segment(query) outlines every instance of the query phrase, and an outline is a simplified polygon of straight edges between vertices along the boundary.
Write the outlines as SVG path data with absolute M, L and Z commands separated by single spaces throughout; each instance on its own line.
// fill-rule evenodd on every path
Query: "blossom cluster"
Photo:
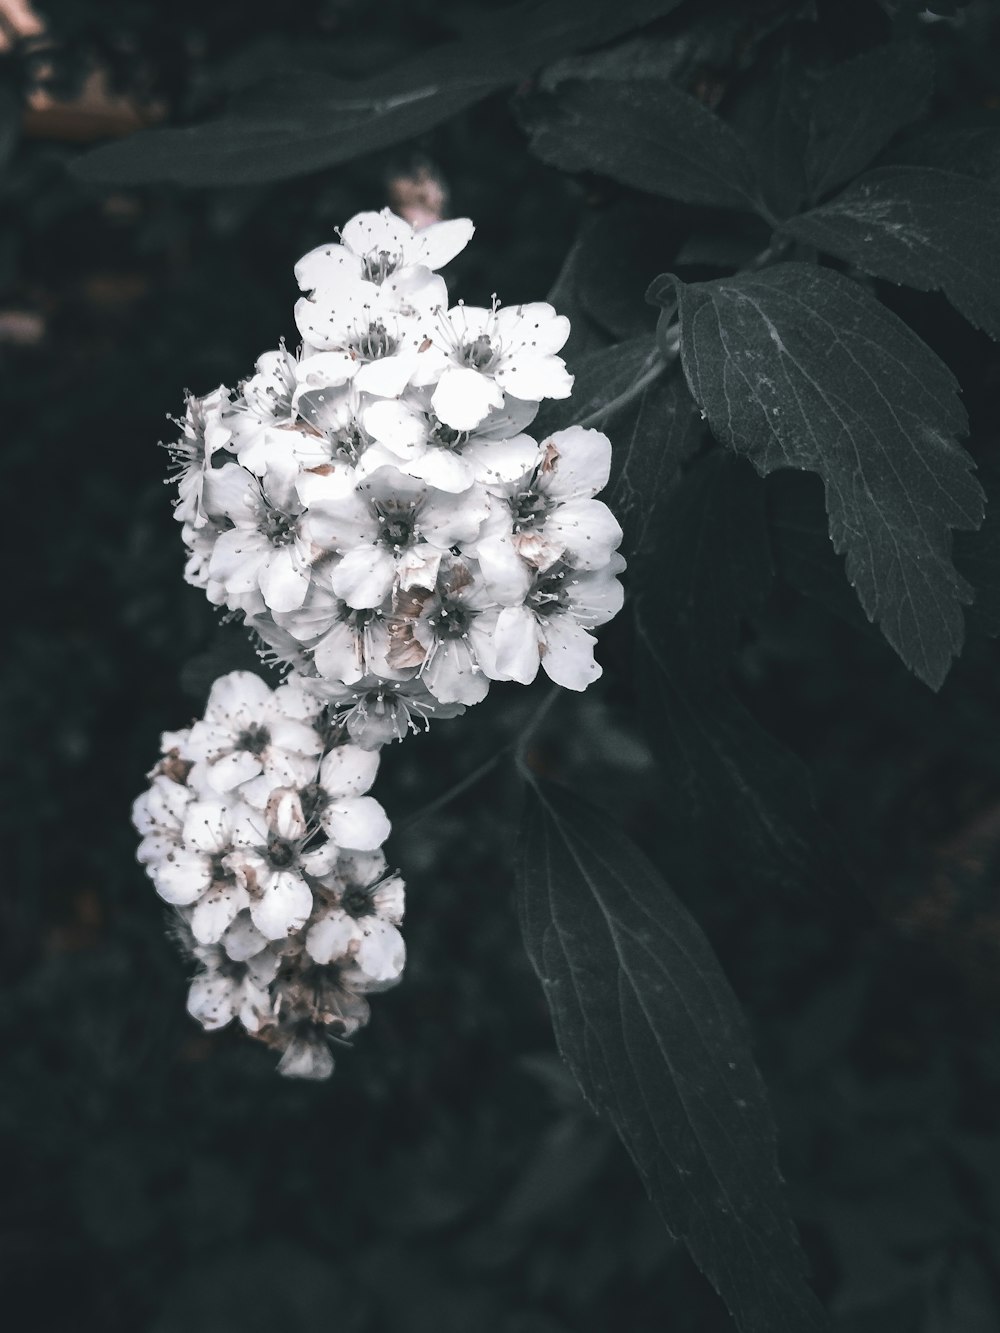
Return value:
M 181 937 L 199 968 L 189 990 L 188 1011 L 210 1030 L 238 1018 L 247 1031 L 282 1051 L 280 1070 L 301 1076 L 324 1077 L 333 1069 L 326 1035 L 348 1038 L 368 1020 L 366 994 L 395 984 L 402 972 L 406 952 L 399 929 L 404 911 L 404 884 L 388 867 L 382 848 L 390 827 L 383 808 L 368 792 L 375 778 L 380 756 L 326 730 L 321 702 L 292 678 L 273 690 L 257 675 L 237 670 L 214 682 L 204 716 L 186 730 L 163 734 L 163 756 L 153 771 L 150 788 L 135 801 L 132 819 L 142 837 L 138 853 L 160 896 L 177 910 Z
M 204 720 L 164 739 L 164 756 L 136 810 L 144 862 L 161 896 L 177 907 L 201 970 L 192 987 L 190 1011 L 210 1028 L 238 1016 L 247 1029 L 282 1047 L 284 1072 L 327 1072 L 315 1035 L 323 1025 L 347 1037 L 365 1020 L 367 991 L 394 983 L 402 967 L 402 885 L 378 851 L 389 830 L 380 806 L 368 795 L 382 745 L 483 700 L 494 681 L 531 682 L 541 669 L 557 684 L 580 691 L 600 675 L 593 632 L 622 606 L 620 525 L 597 495 L 608 482 L 612 446 L 601 432 L 574 425 L 539 439 L 528 433 L 543 398 L 567 398 L 573 382 L 560 355 L 570 324 L 547 303 L 481 307 L 452 304 L 439 269 L 463 248 L 474 231 L 468 219 L 438 222 L 417 230 L 385 210 L 351 218 L 334 242 L 311 251 L 297 263 L 299 348 L 266 351 L 241 386 L 190 398 L 173 453 L 178 491 L 175 512 L 188 553 L 184 577 L 253 631 L 273 661 L 292 673 L 273 694 L 255 677 L 240 672 L 217 682 Z M 322 977 L 323 1000 L 305 998 Z

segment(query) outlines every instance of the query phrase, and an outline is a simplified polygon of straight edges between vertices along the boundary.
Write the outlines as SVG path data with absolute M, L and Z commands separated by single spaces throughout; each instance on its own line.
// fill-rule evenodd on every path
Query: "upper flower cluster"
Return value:
M 236 394 L 224 389 L 189 401 L 181 439 L 172 447 L 180 467 L 177 515 L 190 554 L 185 575 L 216 603 L 241 613 L 280 661 L 297 669 L 339 711 L 357 744 L 373 749 L 434 715 L 453 715 L 485 697 L 491 681 L 532 681 L 540 666 L 556 683 L 581 690 L 600 674 L 592 631 L 621 607 L 620 527 L 597 495 L 609 478 L 610 444 L 602 433 L 573 426 L 539 441 L 527 432 L 542 398 L 566 398 L 573 384 L 559 353 L 570 326 L 548 303 L 481 308 L 450 304 L 445 281 L 436 271 L 466 244 L 474 231 L 467 219 L 437 223 L 418 231 L 386 211 L 359 214 L 344 226 L 338 243 L 317 247 L 294 270 L 303 295 L 294 310 L 303 345 L 294 354 L 282 348 L 264 354 Z

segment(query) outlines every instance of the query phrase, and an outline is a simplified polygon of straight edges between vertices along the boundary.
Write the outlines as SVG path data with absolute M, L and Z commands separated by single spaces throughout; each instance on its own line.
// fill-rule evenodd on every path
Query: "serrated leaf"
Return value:
M 186 185 L 230 185 L 276 181 L 326 168 L 414 137 L 568 51 L 605 42 L 676 7 L 680 0 L 628 0 L 599 12 L 570 0 L 527 1 L 483 18 L 463 38 L 423 52 L 400 65 L 366 79 L 344 79 L 309 70 L 268 82 L 245 93 L 223 116 L 200 125 L 147 130 L 94 150 L 77 160 L 70 169 L 81 179 L 102 183 L 129 184 L 170 181 Z
M 651 552 L 663 522 L 663 503 L 682 464 L 697 450 L 704 431 L 700 416 L 679 369 L 669 370 L 644 388 L 635 402 L 611 417 L 603 428 L 611 439 L 613 448 L 611 477 L 604 497 L 625 531 L 621 550 L 630 560 Z
M 662 79 L 638 78 L 624 80 L 571 78 L 558 82 L 550 96 L 530 111 L 531 147 L 545 161 L 566 171 L 592 171 L 636 189 L 689 203 L 752 211 L 760 207 L 759 192 L 748 154 L 731 127 L 695 99 Z
M 805 1333 L 827 1327 L 824 1314 L 805 1281 L 804 1265 L 788 1213 L 775 1156 L 775 1134 L 762 1083 L 746 1042 L 740 1009 L 701 930 L 639 850 L 597 810 L 556 786 L 533 781 L 519 843 L 518 901 L 526 948 L 549 1002 L 558 1045 L 591 1105 L 614 1124 L 671 1233 L 682 1240 L 729 1308 L 742 1333 Z
M 987 182 L 953 172 L 914 166 L 891 166 L 865 173 L 828 203 L 781 224 L 781 232 L 849 262 L 868 274 L 925 291 L 940 290 L 965 317 L 995 338 L 1000 338 L 1000 263 L 997 258 L 997 238 L 1000 234 L 1000 192 Z
M 951 528 L 976 529 L 983 517 L 983 494 L 972 473 L 972 459 L 954 439 L 967 428 L 952 373 L 916 335 L 861 287 L 834 271 L 785 262 L 755 273 L 689 286 L 674 280 L 681 321 L 681 357 L 688 383 L 717 437 L 750 460 L 762 475 L 783 467 L 815 471 L 824 481 L 831 537 L 836 550 L 847 555 L 847 574 L 869 619 L 874 620 L 907 665 L 932 688 L 939 688 L 963 640 L 962 606 L 972 593 L 951 562 Z
M 871 49 L 833 69 L 819 84 L 812 98 L 811 131 L 805 165 L 813 200 L 852 178 L 871 162 L 901 128 L 918 118 L 924 112 L 933 86 L 934 56 L 928 47 L 914 41 Z

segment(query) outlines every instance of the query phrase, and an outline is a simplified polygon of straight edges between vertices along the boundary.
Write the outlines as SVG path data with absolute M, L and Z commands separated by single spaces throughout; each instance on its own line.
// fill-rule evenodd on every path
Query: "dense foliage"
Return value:
M 2 1256 L 8 1304 L 25 1330 L 449 1329 L 528 1333 L 609 1329 L 990 1331 L 1000 1316 L 1000 1062 L 996 1038 L 1000 800 L 998 449 L 1000 297 L 1000 19 L 993 4 L 765 0 L 455 3 L 164 6 L 49 0 L 45 36 L 8 44 L 1 68 L 0 276 L 13 600 L 3 694 L 14 866 L 4 898 L 0 1123 L 7 1164 Z M 227 1034 L 204 1037 L 184 1014 L 185 974 L 135 857 L 127 813 L 165 729 L 190 722 L 222 672 L 263 669 L 242 633 L 182 582 L 183 557 L 161 478 L 182 392 L 235 382 L 280 333 L 294 345 L 292 265 L 355 212 L 398 202 L 399 181 L 431 177 L 478 232 L 448 271 L 471 303 L 548 300 L 571 320 L 572 397 L 543 404 L 534 432 L 597 426 L 614 446 L 607 500 L 625 531 L 627 609 L 600 634 L 604 678 L 584 697 L 497 685 L 481 706 L 384 755 L 378 794 L 394 824 L 386 852 L 408 879 L 408 973 L 326 1085 L 277 1081 L 268 1055 Z M 80 112 L 97 69 L 104 81 L 104 119 Z

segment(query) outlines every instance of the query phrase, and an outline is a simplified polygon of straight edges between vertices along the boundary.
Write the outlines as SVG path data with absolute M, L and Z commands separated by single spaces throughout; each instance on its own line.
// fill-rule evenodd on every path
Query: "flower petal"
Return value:
M 380 847 L 389 836 L 391 825 L 381 804 L 371 796 L 360 796 L 341 800 L 326 807 L 319 818 L 322 826 L 332 840 L 340 847 L 362 850 L 370 850 Z
M 456 430 L 472 430 L 486 418 L 490 410 L 502 407 L 504 399 L 502 390 L 493 379 L 470 367 L 452 367 L 443 372 L 432 396 L 432 407 L 439 420 Z
M 313 901 L 312 893 L 299 874 L 289 871 L 282 871 L 273 875 L 258 899 L 252 903 L 250 909 L 253 922 L 267 939 L 280 939 L 304 925 L 312 911 Z

